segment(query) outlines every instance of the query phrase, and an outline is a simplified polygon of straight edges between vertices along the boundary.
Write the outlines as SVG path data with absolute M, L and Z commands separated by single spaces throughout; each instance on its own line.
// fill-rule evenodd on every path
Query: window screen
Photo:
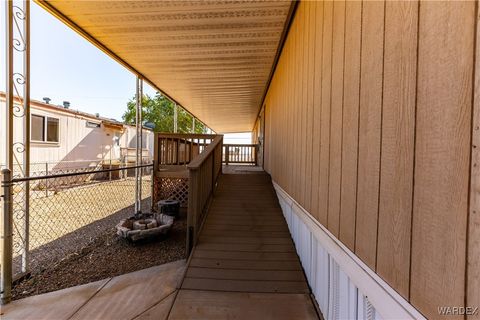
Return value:
M 45 135 L 44 137 L 45 131 L 45 119 L 43 116 L 33 115 L 31 117 L 31 140 L 36 141 L 45 141 Z
M 47 141 L 50 142 L 58 142 L 59 140 L 59 119 L 53 118 L 47 118 Z

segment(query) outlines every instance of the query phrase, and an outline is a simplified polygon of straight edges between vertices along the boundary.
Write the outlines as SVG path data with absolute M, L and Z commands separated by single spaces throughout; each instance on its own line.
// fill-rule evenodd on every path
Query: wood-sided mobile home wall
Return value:
M 65 110 L 60 107 L 52 106 L 32 100 L 30 114 L 58 119 L 58 142 L 44 142 L 32 141 L 30 147 L 30 172 L 44 172 L 48 170 L 82 169 L 99 165 L 102 161 L 121 160 L 121 148 L 136 148 L 136 127 L 128 125 L 124 125 L 122 130 L 115 128 L 105 127 L 102 123 L 105 119 L 72 110 Z M 0 169 L 6 162 L 6 139 L 5 112 L 6 104 L 5 100 L 0 93 Z M 143 145 L 149 152 L 144 151 L 147 160 L 152 159 L 153 153 L 153 131 L 144 128 L 143 133 Z M 14 142 L 23 141 L 23 117 L 14 117 Z M 23 160 L 18 154 L 14 164 L 15 168 Z M 97 127 L 87 126 L 88 122 L 99 125 Z M 114 139 L 119 139 L 117 145 Z
M 279 186 L 411 304 L 429 318 L 439 318 L 438 306 L 480 306 L 480 207 L 480 159 L 478 153 L 480 138 L 479 97 L 480 87 L 478 67 L 477 2 L 357 1 L 302 1 L 298 5 L 265 100 L 265 168 Z

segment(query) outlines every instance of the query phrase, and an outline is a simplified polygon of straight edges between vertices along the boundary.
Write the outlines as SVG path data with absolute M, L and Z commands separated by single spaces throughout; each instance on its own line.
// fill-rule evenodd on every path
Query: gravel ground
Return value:
M 185 258 L 186 224 L 185 214 L 182 214 L 175 222 L 167 238 L 133 244 L 117 236 L 113 228 L 106 230 L 90 241 L 87 245 L 65 257 L 57 263 L 32 273 L 30 277 L 16 284 L 11 291 L 14 300 L 91 282 L 174 261 Z

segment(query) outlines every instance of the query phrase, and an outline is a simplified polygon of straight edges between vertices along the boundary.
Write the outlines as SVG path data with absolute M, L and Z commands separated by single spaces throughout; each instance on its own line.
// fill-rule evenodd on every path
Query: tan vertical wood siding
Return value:
M 347 1 L 346 6 L 345 33 L 344 85 L 343 96 L 342 153 L 342 169 L 340 213 L 339 239 L 353 251 L 355 240 L 356 208 L 357 190 L 357 171 L 359 106 L 360 76 L 361 36 L 362 8 L 362 3 L 359 1 Z
M 471 168 L 470 191 L 469 226 L 468 234 L 467 271 L 467 288 L 466 293 L 467 295 L 466 304 L 470 306 L 480 305 L 480 212 L 480 26 L 477 21 L 476 33 L 475 64 L 474 95 L 473 110 L 472 129 Z M 468 317 L 469 320 L 480 319 L 480 311 L 477 315 Z M 479 16 L 478 8 L 476 17 L 478 22 Z
M 468 208 L 469 170 L 472 100 L 472 84 L 475 2 L 421 2 L 420 8 L 417 89 L 418 93 L 417 106 L 413 216 L 412 231 L 411 292 L 411 301 L 422 309 L 427 310 L 427 316 L 434 317 L 439 313 L 429 308 L 433 305 L 464 305 L 465 275 L 466 226 Z
M 379 191 L 379 180 L 382 103 L 383 62 L 384 18 L 384 1 L 366 1 L 363 3 L 362 22 L 361 86 L 360 93 L 358 173 L 357 194 L 357 213 L 355 247 L 355 253 L 374 270 L 375 267 L 376 255 L 377 226 Z
M 343 98 L 344 62 L 345 24 L 345 1 L 335 1 L 333 11 L 333 31 L 332 54 L 332 76 L 331 99 L 330 129 L 329 172 L 328 223 L 328 228 L 337 238 L 339 234 L 340 214 L 340 197 L 341 169 L 342 159 L 341 154 L 342 150 Z
M 474 53 L 477 6 L 474 2 L 432 2 L 334 1 L 313 2 L 301 1 L 298 6 L 266 97 L 266 123 L 265 168 L 276 182 L 396 290 L 429 318 L 438 318 L 438 306 L 478 305 L 479 259 L 479 202 L 478 153 L 479 143 L 478 77 L 474 100 Z
M 318 193 L 320 182 L 320 169 L 321 133 L 321 111 L 322 93 L 321 89 L 323 77 L 322 69 L 323 53 L 323 16 L 324 2 L 314 2 L 315 20 L 314 26 L 315 32 L 314 43 L 310 46 L 314 47 L 315 54 L 313 72 L 314 81 L 313 88 L 314 92 L 313 101 L 313 113 L 310 115 L 313 119 L 313 126 L 311 134 L 313 143 L 312 152 L 312 174 L 311 178 L 312 182 L 311 197 L 311 214 L 320 221 L 319 209 L 320 209 Z
M 313 115 L 314 111 L 314 95 L 315 97 L 314 87 L 315 73 L 313 72 L 315 65 L 315 45 L 309 45 L 307 51 L 308 55 L 307 60 L 308 64 L 307 65 L 306 79 L 307 83 L 306 85 L 307 91 L 307 109 L 305 113 L 307 118 L 306 133 L 306 153 L 305 176 L 305 208 L 310 212 L 312 209 L 311 203 L 312 203 L 312 169 L 315 165 L 313 162 L 314 145 L 313 144 L 313 135 L 310 133 L 313 131 L 314 119 Z M 308 14 L 308 23 L 306 23 L 306 28 L 308 31 L 308 38 L 306 39 L 307 43 L 315 43 L 316 9 L 315 2 L 307 2 L 306 6 Z
M 319 186 L 317 191 L 319 204 L 318 212 L 319 220 L 323 225 L 328 226 L 328 201 L 329 183 L 330 127 L 331 90 L 332 78 L 332 51 L 333 19 L 333 1 L 325 1 L 323 4 L 323 24 L 322 69 L 321 97 L 320 116 L 320 145 L 319 168 Z
M 379 216 L 378 227 L 377 272 L 392 284 L 402 296 L 408 298 L 409 285 L 410 250 L 414 149 L 417 53 L 418 1 L 401 1 L 399 2 L 386 2 L 385 19 L 385 52 L 383 82 L 383 105 L 382 140 Z

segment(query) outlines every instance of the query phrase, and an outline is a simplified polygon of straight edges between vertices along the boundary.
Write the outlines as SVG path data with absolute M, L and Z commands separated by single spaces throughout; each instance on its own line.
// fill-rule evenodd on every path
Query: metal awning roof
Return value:
M 37 2 L 118 61 L 140 75 L 189 111 L 214 130 L 218 132 L 239 132 L 252 130 L 264 95 L 284 32 L 294 6 L 291 1 L 135 1 L 77 1 L 49 0 Z

